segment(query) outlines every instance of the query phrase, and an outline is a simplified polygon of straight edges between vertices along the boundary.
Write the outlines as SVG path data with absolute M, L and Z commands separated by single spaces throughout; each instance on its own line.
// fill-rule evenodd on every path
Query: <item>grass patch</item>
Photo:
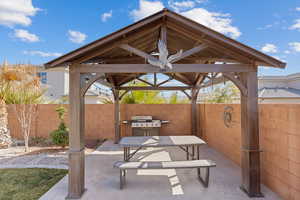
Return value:
M 27 169 L 0 169 L 0 200 L 37 200 L 46 192 L 56 183 L 68 173 L 68 171 L 63 169 L 55 169 L 33 168 Z

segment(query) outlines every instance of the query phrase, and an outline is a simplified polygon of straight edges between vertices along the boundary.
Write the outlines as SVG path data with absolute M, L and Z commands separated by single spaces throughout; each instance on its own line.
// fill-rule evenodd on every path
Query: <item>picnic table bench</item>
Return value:
M 194 168 L 198 169 L 197 172 L 198 177 L 200 182 L 202 183 L 204 187 L 208 187 L 209 181 L 209 169 L 212 167 L 216 167 L 216 165 L 213 161 L 209 160 L 190 160 L 186 161 L 154 161 L 156 162 L 151 161 L 147 162 L 143 161 L 139 162 L 133 162 L 119 161 L 114 164 L 114 167 L 120 169 L 120 189 L 122 189 L 125 183 L 126 171 L 126 170 L 139 169 L 179 169 Z M 205 168 L 206 170 L 204 177 L 205 178 L 202 178 L 200 168 Z
M 200 181 L 204 186 L 204 187 L 208 187 L 209 179 L 209 171 L 211 167 L 215 167 L 216 165 L 213 161 L 200 159 L 200 145 L 207 144 L 202 140 L 195 136 L 141 136 L 137 137 L 123 137 L 119 143 L 123 147 L 124 151 L 124 161 L 117 161 L 114 165 L 114 167 L 120 169 L 120 189 L 122 189 L 125 182 L 126 170 L 139 169 L 175 169 L 196 168 L 198 177 Z M 186 152 L 186 161 L 146 161 L 130 161 L 138 151 L 145 147 L 178 147 L 182 150 Z M 204 178 L 202 178 L 200 169 L 204 167 L 206 172 Z M 131 148 L 136 148 L 132 153 Z

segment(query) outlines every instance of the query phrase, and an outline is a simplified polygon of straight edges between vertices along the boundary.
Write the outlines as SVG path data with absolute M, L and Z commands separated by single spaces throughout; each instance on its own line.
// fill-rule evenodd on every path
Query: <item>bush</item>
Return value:
M 69 133 L 68 129 L 65 124 L 64 122 L 61 122 L 58 129 L 52 132 L 51 135 L 52 140 L 53 144 L 60 146 L 64 147 L 63 148 L 68 145 L 69 140 L 68 133 Z
M 63 147 L 63 148 L 68 145 L 69 141 L 69 130 L 65 124 L 64 121 L 64 115 L 66 111 L 64 107 L 62 106 L 61 106 L 56 109 L 56 110 L 58 114 L 60 121 L 60 123 L 58 129 L 54 130 L 50 135 L 52 139 L 53 144 Z

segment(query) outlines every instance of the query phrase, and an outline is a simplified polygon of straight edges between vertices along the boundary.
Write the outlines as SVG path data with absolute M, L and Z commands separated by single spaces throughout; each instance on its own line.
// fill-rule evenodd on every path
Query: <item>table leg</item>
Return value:
M 127 147 L 127 154 L 126 161 L 129 161 L 130 153 L 130 147 Z
M 189 146 L 186 146 L 186 155 L 188 161 L 189 159 Z
M 192 145 L 192 160 L 195 160 L 195 145 Z
M 200 158 L 200 145 L 197 145 L 197 160 L 201 159 Z M 197 168 L 197 173 L 199 178 L 201 171 L 200 173 L 200 168 Z
M 126 160 L 126 147 L 123 147 L 123 158 L 125 162 Z

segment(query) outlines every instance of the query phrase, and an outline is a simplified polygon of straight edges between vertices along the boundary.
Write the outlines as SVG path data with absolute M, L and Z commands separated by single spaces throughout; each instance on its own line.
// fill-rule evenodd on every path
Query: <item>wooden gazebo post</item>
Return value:
M 120 132 L 120 103 L 119 105 L 120 97 L 120 91 L 116 89 L 113 89 L 114 97 L 114 116 L 115 132 L 115 141 L 113 141 L 117 144 L 119 141 L 121 137 Z
M 80 73 L 75 70 L 76 66 L 72 65 L 69 69 L 69 76 L 70 74 L 69 83 L 69 106 L 70 126 L 69 149 L 69 175 L 68 173 L 69 181 L 68 194 L 67 199 L 73 199 L 80 198 L 83 193 L 85 189 L 85 180 L 84 182 L 85 175 L 84 170 L 85 172 L 85 166 L 84 143 L 84 123 L 85 125 L 84 116 L 84 96 L 81 95 L 81 77 Z
M 260 160 L 259 137 L 259 130 L 258 109 L 257 86 L 257 72 L 249 72 L 245 73 L 241 73 L 240 78 L 242 83 L 246 86 L 247 90 L 247 94 L 241 93 L 241 156 L 242 182 L 241 189 L 243 190 L 251 197 L 262 197 L 261 189 L 260 184 L 261 184 L 260 175 Z
M 199 90 L 198 88 L 192 88 L 191 91 L 191 121 L 192 131 L 192 135 L 197 135 L 198 131 L 198 124 L 199 118 L 197 108 L 197 98 Z

